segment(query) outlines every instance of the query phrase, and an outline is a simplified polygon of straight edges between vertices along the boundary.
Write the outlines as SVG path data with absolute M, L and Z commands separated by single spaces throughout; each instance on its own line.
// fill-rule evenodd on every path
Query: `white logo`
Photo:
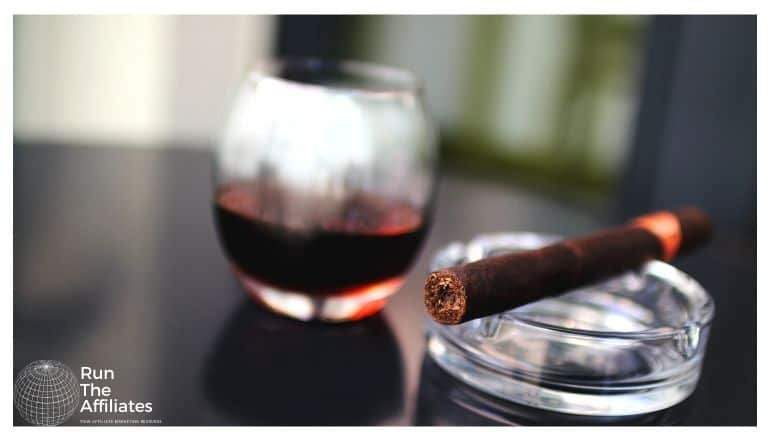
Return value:
M 47 360 L 39 360 L 31 363 L 21 370 L 16 379 L 14 386 L 14 401 L 16 409 L 25 420 L 32 424 L 40 426 L 54 426 L 62 423 L 69 419 L 78 407 L 80 394 L 78 380 L 74 373 L 65 365 L 57 361 Z

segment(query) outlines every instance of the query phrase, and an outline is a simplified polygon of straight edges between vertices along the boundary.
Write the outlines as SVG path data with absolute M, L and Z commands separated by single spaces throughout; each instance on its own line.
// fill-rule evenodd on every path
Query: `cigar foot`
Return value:
M 466 304 L 467 300 L 464 285 L 457 275 L 448 271 L 438 271 L 430 274 L 424 287 L 425 291 L 424 299 L 425 307 L 433 319 L 442 324 L 457 324 L 462 322 L 466 309 Z

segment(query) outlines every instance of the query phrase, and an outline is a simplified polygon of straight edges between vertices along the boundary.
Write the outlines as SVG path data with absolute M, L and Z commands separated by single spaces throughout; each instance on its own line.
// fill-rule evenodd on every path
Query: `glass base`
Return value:
M 402 285 L 404 281 L 404 277 L 395 277 L 359 288 L 347 290 L 338 294 L 320 295 L 310 295 L 303 293 L 283 290 L 265 284 L 245 274 L 241 271 L 234 269 L 236 276 L 250 297 L 255 301 L 273 312 L 303 321 L 315 320 L 329 322 L 343 322 L 360 320 L 375 313 L 384 307 L 388 298 L 396 292 Z
M 700 373 L 697 367 L 660 383 L 615 389 L 580 389 L 560 383 L 549 383 L 536 379 L 509 376 L 487 366 L 480 365 L 470 360 L 467 354 L 436 332 L 429 330 L 427 346 L 430 356 L 446 371 L 459 380 L 502 399 L 540 409 L 570 414 L 590 416 L 627 416 L 645 414 L 668 408 L 686 399 L 695 390 Z

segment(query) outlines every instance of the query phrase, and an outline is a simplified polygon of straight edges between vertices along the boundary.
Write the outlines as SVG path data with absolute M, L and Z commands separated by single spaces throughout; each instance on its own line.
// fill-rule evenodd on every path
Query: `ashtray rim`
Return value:
M 649 340 L 670 338 L 692 332 L 693 327 L 700 329 L 710 326 L 715 314 L 715 308 L 713 299 L 706 289 L 690 275 L 670 264 L 659 260 L 653 260 L 644 264 L 640 269 L 660 278 L 690 297 L 703 295 L 703 305 L 692 310 L 690 319 L 675 327 L 668 326 L 632 331 L 612 331 L 590 330 L 560 326 L 531 319 L 516 313 L 516 308 L 500 315 L 503 319 L 512 320 L 543 330 L 579 336 L 587 338 Z M 526 231 L 504 231 L 477 235 L 466 242 L 454 241 L 436 250 L 430 262 L 430 270 L 432 271 L 458 264 L 475 261 L 484 257 L 484 243 L 490 241 L 502 243 L 496 247 L 505 247 L 504 243 L 516 243 L 516 247 L 525 249 L 542 247 L 560 240 L 562 236 Z M 457 255 L 461 248 L 463 258 L 458 260 Z M 457 261 L 451 265 L 444 264 L 448 260 Z M 438 327 L 444 327 L 437 323 L 430 322 Z

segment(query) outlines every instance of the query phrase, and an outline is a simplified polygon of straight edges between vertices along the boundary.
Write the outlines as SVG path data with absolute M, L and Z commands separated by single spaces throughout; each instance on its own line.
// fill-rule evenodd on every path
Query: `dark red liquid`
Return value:
M 242 271 L 260 282 L 285 290 L 314 294 L 344 294 L 401 276 L 406 272 L 418 251 L 426 232 L 426 226 L 420 212 L 404 203 L 388 202 L 374 196 L 363 195 L 351 198 L 339 211 L 338 216 L 312 231 L 296 230 L 261 219 L 261 213 L 274 208 L 260 205 L 260 200 L 243 186 L 231 185 L 219 189 L 214 208 L 222 243 L 231 261 Z M 278 193 L 261 196 L 274 204 L 282 196 Z

